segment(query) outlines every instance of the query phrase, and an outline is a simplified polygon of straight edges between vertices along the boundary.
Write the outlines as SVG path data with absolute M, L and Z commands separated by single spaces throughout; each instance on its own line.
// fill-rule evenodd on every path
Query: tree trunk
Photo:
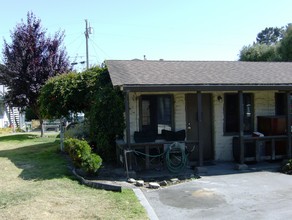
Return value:
M 39 119 L 40 121 L 41 135 L 42 138 L 44 134 L 43 122 L 43 119 L 41 118 Z
M 40 113 L 38 107 L 36 103 L 35 105 L 31 105 L 30 107 L 31 109 L 38 118 L 40 122 L 41 136 L 42 138 L 44 134 L 43 121 L 44 123 L 43 118 Z

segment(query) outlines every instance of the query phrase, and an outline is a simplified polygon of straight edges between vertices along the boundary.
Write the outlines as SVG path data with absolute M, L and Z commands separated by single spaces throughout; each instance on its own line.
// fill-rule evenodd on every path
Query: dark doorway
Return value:
M 203 161 L 210 161 L 214 160 L 214 149 L 213 145 L 212 124 L 212 94 L 202 94 L 202 113 L 201 111 L 202 121 L 201 126 L 202 127 L 198 128 L 198 105 L 197 94 L 186 94 L 186 132 L 186 136 L 188 141 L 198 141 L 198 129 L 200 129 L 201 135 L 201 141 L 203 148 Z M 198 146 L 191 155 L 189 160 L 193 161 L 198 160 Z M 188 146 L 189 148 L 192 146 Z

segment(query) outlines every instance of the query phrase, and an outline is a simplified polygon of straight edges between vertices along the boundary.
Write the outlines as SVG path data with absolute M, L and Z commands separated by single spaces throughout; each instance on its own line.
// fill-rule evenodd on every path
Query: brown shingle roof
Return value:
M 229 61 L 160 61 L 114 60 L 107 60 L 106 64 L 108 68 L 112 82 L 114 86 L 133 85 L 285 85 L 292 84 L 292 62 L 251 62 Z

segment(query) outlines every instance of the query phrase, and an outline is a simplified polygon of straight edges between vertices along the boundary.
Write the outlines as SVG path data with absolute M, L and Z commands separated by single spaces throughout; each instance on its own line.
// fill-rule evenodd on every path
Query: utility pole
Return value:
M 91 32 L 90 27 L 91 29 L 90 25 L 88 28 L 88 23 L 87 19 L 85 19 L 86 27 L 85 31 L 86 45 L 86 68 L 89 69 L 89 60 L 88 45 L 88 41 L 89 35 Z

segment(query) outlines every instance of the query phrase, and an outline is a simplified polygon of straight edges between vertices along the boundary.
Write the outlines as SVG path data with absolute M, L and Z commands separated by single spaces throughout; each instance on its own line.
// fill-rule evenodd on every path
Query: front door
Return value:
M 198 109 L 197 94 L 186 94 L 185 98 L 186 98 L 186 137 L 188 141 L 198 141 L 198 129 L 200 129 L 201 137 L 201 143 L 203 147 L 203 161 L 210 160 L 214 160 L 214 154 L 212 128 L 212 95 L 203 93 L 202 96 L 202 110 L 201 115 L 202 119 L 201 128 L 198 127 Z M 190 156 L 190 161 L 198 160 L 198 147 L 196 147 Z M 188 146 L 189 150 L 193 150 L 191 146 Z

